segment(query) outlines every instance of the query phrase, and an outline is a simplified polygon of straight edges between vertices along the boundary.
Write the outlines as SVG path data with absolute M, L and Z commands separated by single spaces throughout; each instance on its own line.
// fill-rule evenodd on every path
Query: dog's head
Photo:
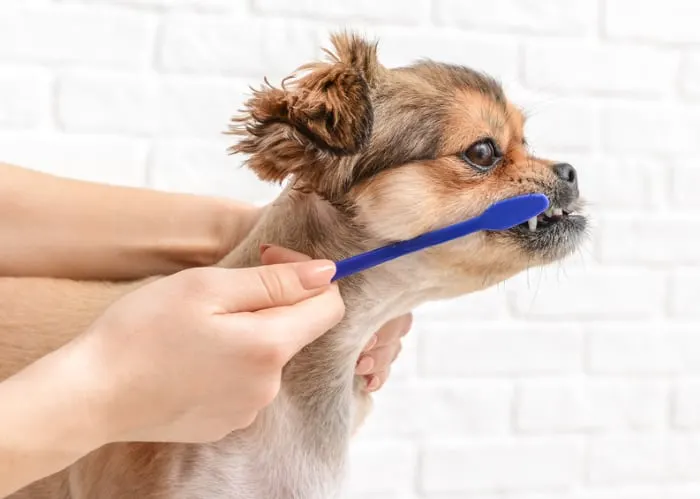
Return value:
M 309 64 L 299 68 L 303 74 L 283 82 L 280 89 L 265 85 L 247 101 L 244 114 L 235 120 L 232 131 L 242 138 L 231 150 L 249 154 L 248 165 L 263 181 L 291 180 L 295 188 L 319 195 L 338 208 L 352 214 L 353 221 L 375 241 L 386 242 L 409 239 L 424 232 L 477 215 L 495 201 L 519 194 L 541 192 L 550 198 L 550 211 L 525 224 L 503 232 L 481 232 L 425 251 L 430 266 L 441 274 L 459 278 L 461 274 L 507 277 L 529 266 L 553 262 L 574 252 L 586 229 L 586 218 L 576 213 L 579 195 L 576 169 L 560 160 L 538 158 L 529 153 L 523 130 L 525 120 L 520 110 L 507 99 L 498 83 L 489 77 L 465 67 L 424 61 L 402 68 L 384 68 L 377 59 L 377 45 L 350 34 L 338 34 L 331 37 L 334 49 L 329 61 Z

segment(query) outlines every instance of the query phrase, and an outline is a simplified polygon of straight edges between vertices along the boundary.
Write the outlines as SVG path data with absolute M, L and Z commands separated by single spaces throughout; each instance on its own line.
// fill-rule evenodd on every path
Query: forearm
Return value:
M 162 273 L 172 273 L 187 267 L 213 264 L 249 230 L 257 210 L 245 204 L 221 199 L 126 187 L 105 185 L 53 176 L 0 163 L 0 245 L 0 276 L 43 276 L 91 279 L 130 279 Z
M 18 374 L 0 383 L 0 443 L 0 497 L 4 497 L 32 483 L 62 470 L 93 450 L 104 444 L 102 435 L 107 433 L 100 426 L 103 419 L 96 410 L 95 391 L 85 384 L 87 376 L 78 372 L 81 363 L 67 356 L 49 355 Z

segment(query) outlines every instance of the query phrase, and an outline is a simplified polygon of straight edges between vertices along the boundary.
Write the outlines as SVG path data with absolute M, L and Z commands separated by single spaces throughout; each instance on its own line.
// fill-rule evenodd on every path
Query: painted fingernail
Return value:
M 335 264 L 331 261 L 325 260 L 314 260 L 306 262 L 302 262 L 295 265 L 302 285 L 305 289 L 310 290 L 318 288 L 330 284 L 330 281 L 335 274 L 336 270 Z
M 370 356 L 366 356 L 361 358 L 357 364 L 356 369 L 356 374 L 360 375 L 364 375 L 370 372 L 374 365 L 374 361 Z

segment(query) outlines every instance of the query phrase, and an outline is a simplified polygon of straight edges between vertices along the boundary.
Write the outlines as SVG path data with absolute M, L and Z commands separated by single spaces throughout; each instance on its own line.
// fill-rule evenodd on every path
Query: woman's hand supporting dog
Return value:
M 277 395 L 282 367 L 298 350 L 332 328 L 343 315 L 344 306 L 335 285 L 329 285 L 335 266 L 283 248 L 265 248 L 261 257 L 264 267 L 241 269 L 183 268 L 213 264 L 245 237 L 259 216 L 262 209 L 231 201 L 98 184 L 61 178 L 0 163 L 0 208 L 5 215 L 0 226 L 0 276 L 59 277 L 75 279 L 135 279 L 157 274 L 172 274 L 144 286 L 118 300 L 81 336 L 0 383 L 0 497 L 62 469 L 101 445 L 116 441 L 210 441 L 249 424 Z M 356 374 L 364 376 L 368 392 L 381 388 L 412 321 L 409 313 L 380 327 L 358 359 Z
M 230 432 L 250 425 L 259 411 L 272 402 L 280 387 L 282 368 L 297 351 L 332 328 L 344 315 L 344 306 L 336 285 L 329 284 L 335 270 L 332 262 L 317 260 L 232 270 L 215 268 L 190 269 L 150 283 L 116 301 L 83 335 L 0 384 L 0 468 L 0 496 L 4 496 L 36 480 L 60 470 L 103 444 L 119 441 L 205 442 L 218 440 Z
M 77 279 L 136 279 L 152 275 L 169 274 L 191 267 L 213 265 L 238 244 L 248 233 L 260 215 L 262 209 L 243 203 L 211 197 L 161 192 L 155 190 L 108 185 L 59 177 L 6 164 L 0 163 L 0 211 L 3 215 L 0 231 L 0 276 L 35 276 Z

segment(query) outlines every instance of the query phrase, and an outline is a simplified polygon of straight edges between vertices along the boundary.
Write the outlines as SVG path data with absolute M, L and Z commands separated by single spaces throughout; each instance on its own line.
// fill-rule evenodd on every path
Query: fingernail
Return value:
M 261 256 L 273 245 L 269 244 L 261 244 L 259 247 L 259 251 Z
M 376 376 L 372 376 L 367 385 L 367 389 L 370 391 L 374 391 L 379 388 L 379 383 L 380 385 L 379 378 Z
M 318 288 L 329 284 L 336 271 L 335 265 L 332 261 L 324 260 L 313 260 L 297 264 L 297 270 L 301 284 L 305 289 L 310 290 Z
M 374 365 L 374 360 L 370 357 L 366 356 L 361 358 L 357 364 L 356 369 L 356 374 L 360 375 L 364 375 L 370 372 Z

